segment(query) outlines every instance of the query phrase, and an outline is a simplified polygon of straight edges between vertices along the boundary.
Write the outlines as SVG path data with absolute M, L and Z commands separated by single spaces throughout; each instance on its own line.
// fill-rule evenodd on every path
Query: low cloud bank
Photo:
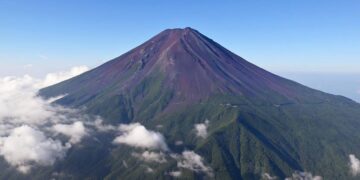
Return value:
M 0 77 L 0 155 L 11 165 L 15 167 L 21 172 L 26 173 L 30 171 L 32 166 L 37 165 L 47 166 L 53 164 L 56 160 L 61 159 L 65 156 L 67 150 L 74 144 L 80 142 L 81 138 L 86 134 L 86 127 L 80 122 L 76 122 L 87 118 L 74 110 L 50 104 L 55 99 L 45 100 L 36 95 L 39 89 L 48 86 L 75 76 L 89 69 L 84 66 L 72 68 L 69 72 L 53 73 L 49 74 L 43 79 L 37 79 L 27 75 L 20 77 Z M 54 131 L 70 137 L 69 142 L 63 142 L 55 137 L 53 132 L 48 129 L 54 126 Z M 71 118 L 67 117 L 71 114 Z
M 43 79 L 37 79 L 27 75 L 20 77 L 0 77 L 0 155 L 12 166 L 23 173 L 29 173 L 34 166 L 49 166 L 54 164 L 58 160 L 63 159 L 70 148 L 81 141 L 92 132 L 107 132 L 120 133 L 114 138 L 113 143 L 118 144 L 122 144 L 145 150 L 141 153 L 133 153 L 134 156 L 146 162 L 150 162 L 163 163 L 167 162 L 167 158 L 174 158 L 177 162 L 178 168 L 183 168 L 191 170 L 195 172 L 201 172 L 211 176 L 213 175 L 211 168 L 205 165 L 201 156 L 192 151 L 185 151 L 180 154 L 171 153 L 162 134 L 155 131 L 149 130 L 139 123 L 127 124 L 116 126 L 104 124 L 101 118 L 95 119 L 79 112 L 78 110 L 66 108 L 61 106 L 52 104 L 52 102 L 67 95 L 63 95 L 45 100 L 37 95 L 39 89 L 67 79 L 82 73 L 89 69 L 85 67 L 76 67 L 67 72 L 53 73 L 49 74 Z M 199 137 L 206 138 L 209 121 L 205 121 L 204 123 L 195 125 L 195 128 Z M 181 171 L 175 171 L 168 174 L 177 177 L 181 175 Z M 175 144 L 182 145 L 183 141 L 179 141 Z M 60 138 L 63 136 L 69 139 Z
M 1 137 L 0 142 L 0 153 L 5 159 L 9 163 L 17 168 L 21 172 L 26 173 L 30 170 L 32 162 L 41 165 L 52 165 L 56 159 L 60 159 L 64 157 L 66 150 L 71 146 L 67 144 L 64 145 L 58 140 L 46 137 L 44 133 L 31 127 L 27 125 L 23 125 L 13 129 L 9 136 L 5 137 Z

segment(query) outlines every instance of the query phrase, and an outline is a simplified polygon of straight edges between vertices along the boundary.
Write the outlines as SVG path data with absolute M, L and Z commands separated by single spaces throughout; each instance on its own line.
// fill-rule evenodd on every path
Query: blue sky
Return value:
M 77 65 L 86 65 L 94 67 L 127 51 L 143 42 L 166 28 L 185 27 L 192 27 L 218 42 L 230 50 L 252 62 L 273 72 L 281 74 L 290 74 L 293 79 L 297 80 L 299 74 L 347 74 L 354 78 L 354 84 L 360 73 L 360 1 L 356 0 L 337 1 L 331 0 L 279 0 L 207 1 L 203 0 L 161 1 L 150 0 L 138 1 L 117 1 L 69 0 L 53 1 L 1 0 L 0 5 L 0 76 L 27 73 L 39 75 Z

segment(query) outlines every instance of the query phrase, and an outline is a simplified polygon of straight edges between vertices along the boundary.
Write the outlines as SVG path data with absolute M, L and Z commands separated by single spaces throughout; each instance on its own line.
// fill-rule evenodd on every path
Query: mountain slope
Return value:
M 101 116 L 110 124 L 140 122 L 148 128 L 159 131 L 165 136 L 167 143 L 174 152 L 180 152 L 187 149 L 193 150 L 202 156 L 214 172 L 214 179 L 260 179 L 265 172 L 281 178 L 289 177 L 295 171 L 305 171 L 320 175 L 327 179 L 347 179 L 354 178 L 349 174 L 348 155 L 353 154 L 360 156 L 360 134 L 358 130 L 360 126 L 360 105 L 351 100 L 318 91 L 270 73 L 250 63 L 193 29 L 192 28 L 165 30 L 148 41 L 123 55 L 79 76 L 41 90 L 40 95 L 47 98 L 67 94 L 55 102 L 61 105 L 85 109 L 87 113 Z M 96 145 L 93 152 L 86 148 L 72 151 L 69 156 L 55 167 L 77 178 L 119 178 L 138 179 L 142 178 L 167 179 L 172 177 L 166 174 L 173 170 L 177 163 L 171 160 L 159 166 L 152 166 L 154 173 L 144 176 L 144 167 L 130 155 L 134 149 L 122 147 L 115 147 L 109 151 L 111 135 L 105 135 L 104 142 Z M 208 135 L 204 138 L 197 138 L 193 130 L 195 124 L 205 122 L 209 120 Z M 94 157 L 94 161 L 86 164 L 80 172 L 74 164 L 80 156 Z M 184 170 L 180 178 L 206 178 L 204 174 Z M 131 166 L 131 171 L 122 164 L 123 159 Z M 176 145 L 176 141 L 183 141 L 182 145 Z M 84 172 L 91 172 L 96 169 L 92 175 Z M 95 146 L 89 142 L 89 146 Z
M 337 97 L 313 90 L 296 83 L 277 76 L 259 68 L 227 50 L 218 44 L 191 28 L 173 29 L 164 31 L 138 47 L 111 61 L 80 76 L 47 88 L 42 90 L 41 94 L 46 97 L 67 94 L 65 98 L 61 99 L 58 103 L 77 107 L 84 105 L 97 109 L 97 105 L 103 101 L 115 101 L 112 97 L 117 96 L 123 104 L 117 110 L 119 115 L 124 111 L 128 112 L 129 103 L 146 104 L 146 99 L 151 102 L 155 98 L 159 98 L 170 107 L 185 104 L 191 104 L 206 100 L 215 95 L 239 95 L 257 103 L 265 103 L 284 104 L 297 102 L 308 103 L 318 103 L 335 100 Z M 133 118 L 131 114 L 125 113 L 128 119 Z M 110 103 L 121 103 L 116 101 Z

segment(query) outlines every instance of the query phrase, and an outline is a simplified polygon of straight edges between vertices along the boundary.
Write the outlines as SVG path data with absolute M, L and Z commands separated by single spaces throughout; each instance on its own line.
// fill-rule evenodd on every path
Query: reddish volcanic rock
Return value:
M 46 96 L 62 94 L 76 95 L 76 103 L 80 105 L 85 103 L 92 98 L 101 94 L 105 97 L 104 92 L 108 95 L 125 94 L 131 91 L 147 78 L 159 74 L 163 76 L 161 87 L 173 91 L 174 96 L 172 102 L 197 102 L 201 100 L 205 100 L 212 95 L 218 94 L 239 95 L 259 99 L 268 99 L 268 96 L 278 96 L 287 101 L 297 101 L 302 93 L 310 90 L 310 89 L 296 83 L 277 76 L 254 65 L 226 49 L 212 40 L 193 29 L 189 28 L 183 29 L 169 29 L 162 32 L 152 38 L 141 45 L 122 55 L 84 74 L 41 91 L 42 95 Z M 72 101 L 68 99 L 67 102 Z

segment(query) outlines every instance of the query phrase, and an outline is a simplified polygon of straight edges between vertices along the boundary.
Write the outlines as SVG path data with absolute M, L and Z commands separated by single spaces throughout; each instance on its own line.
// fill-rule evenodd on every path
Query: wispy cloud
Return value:
M 204 161 L 202 157 L 194 152 L 195 151 L 191 151 L 185 150 L 187 151 L 183 151 L 181 155 L 175 154 L 172 155 L 173 158 L 177 159 L 178 162 L 177 165 L 179 168 L 183 168 L 188 169 L 195 172 L 201 172 L 206 174 L 211 177 L 213 177 L 213 170 L 209 167 L 204 164 Z
M 144 161 L 148 162 L 152 162 L 163 163 L 167 162 L 166 157 L 166 155 L 162 152 L 158 152 L 144 151 L 144 152 L 140 154 L 141 153 L 132 153 L 133 156 L 138 158 Z
M 181 176 L 182 175 L 181 171 L 172 171 L 167 174 L 174 177 L 176 177 L 176 178 Z
M 106 125 L 103 121 L 99 116 L 98 118 L 94 120 L 96 121 L 86 122 L 86 123 L 90 125 L 95 127 L 97 131 L 102 132 L 116 131 L 117 129 L 117 127 L 112 125 L 107 124 Z
M 324 179 L 320 176 L 316 175 L 311 175 L 313 174 L 309 172 L 305 172 L 295 171 L 292 175 L 291 177 L 285 178 L 285 180 L 321 180 Z
M 263 173 L 262 175 L 262 179 L 265 180 L 274 180 L 279 179 L 275 176 L 272 176 L 268 173 Z

